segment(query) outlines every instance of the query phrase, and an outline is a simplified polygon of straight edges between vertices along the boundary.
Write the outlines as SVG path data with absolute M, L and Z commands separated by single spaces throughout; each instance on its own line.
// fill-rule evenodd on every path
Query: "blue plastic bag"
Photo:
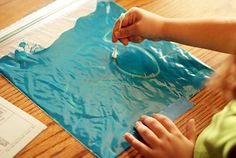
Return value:
M 166 41 L 155 42 L 149 41 L 145 41 L 140 44 L 136 44 L 130 43 L 127 47 L 120 45 L 118 49 L 118 56 L 116 60 L 111 59 L 111 55 L 113 51 L 114 45 L 111 41 L 111 32 L 115 21 L 119 16 L 125 10 L 113 2 L 99 2 L 95 12 L 79 19 L 74 27 L 61 35 L 59 39 L 52 44 L 49 48 L 28 54 L 26 52 L 17 50 L 12 54 L 5 56 L 0 59 L 0 72 L 5 76 L 17 87 L 29 97 L 40 107 L 65 129 L 97 156 L 108 158 L 116 156 L 129 147 L 123 138 L 123 134 L 128 131 L 134 133 L 133 125 L 142 114 L 162 113 L 173 119 L 175 119 L 193 106 L 188 100 L 201 89 L 206 79 L 213 72 L 210 68 L 197 60 L 187 52 L 176 45 Z

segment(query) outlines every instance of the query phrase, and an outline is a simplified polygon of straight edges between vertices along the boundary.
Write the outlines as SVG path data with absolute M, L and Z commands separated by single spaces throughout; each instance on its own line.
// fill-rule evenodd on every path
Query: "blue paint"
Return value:
M 119 53 L 116 60 L 114 60 L 117 67 L 117 69 L 121 71 L 121 73 L 125 74 L 131 77 L 146 78 L 153 78 L 160 74 L 160 69 L 156 59 L 150 53 L 139 47 L 135 47 L 131 45 L 128 50 L 126 47 L 123 47 L 119 48 Z
M 100 157 L 110 158 L 116 156 L 129 146 L 123 138 L 123 134 L 127 131 L 134 133 L 133 125 L 138 119 L 140 115 L 145 114 L 149 115 L 158 112 L 165 114 L 171 118 L 175 119 L 193 106 L 188 100 L 201 89 L 206 79 L 213 72 L 210 68 L 193 58 L 189 53 L 172 43 L 164 41 L 157 42 L 145 41 L 140 44 L 131 44 L 127 47 L 119 45 L 117 61 L 114 61 L 111 57 L 114 45 L 111 41 L 111 31 L 114 23 L 121 13 L 126 11 L 113 2 L 105 3 L 100 1 L 95 12 L 78 20 L 74 28 L 62 34 L 58 40 L 48 48 L 41 51 L 32 51 L 29 53 L 17 51 L 0 59 L 0 72 L 5 76 L 17 87 L 29 97 L 57 122 L 96 155 Z M 20 44 L 20 47 L 26 48 L 27 44 Z M 152 76 L 146 78 L 139 76 Z
M 19 45 L 19 47 L 24 48 L 25 48 L 27 44 L 25 43 L 27 42 L 20 42 Z

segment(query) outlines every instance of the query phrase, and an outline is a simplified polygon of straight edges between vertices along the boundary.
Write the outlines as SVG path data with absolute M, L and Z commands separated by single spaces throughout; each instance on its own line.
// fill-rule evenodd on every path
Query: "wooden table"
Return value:
M 1 96 L 15 105 L 33 116 L 48 126 L 48 128 L 43 132 L 20 152 L 16 157 L 60 157 L 64 158 L 75 157 L 77 158 L 84 157 L 90 158 L 94 156 L 78 142 L 41 110 L 27 97 L 20 92 L 2 76 L 0 76 L 0 96 Z M 117 0 L 117 3 L 128 9 L 134 6 L 140 7 L 156 13 L 163 16 L 170 17 L 186 18 L 191 17 L 211 17 L 232 16 L 236 16 L 236 1 L 231 0 L 206 0 L 202 1 L 196 0 Z M 211 119 L 212 115 L 219 111 L 226 105 L 227 101 L 223 99 L 220 93 L 211 91 L 205 88 L 196 95 L 190 100 L 197 105 L 190 110 L 175 121 L 176 124 L 185 134 L 184 125 L 191 117 L 195 119 L 198 133 L 208 125 Z M 0 29 L 1 29 L 11 24 L 22 17 L 53 1 L 54 0 L 39 0 L 35 1 L 29 0 L 1 0 L 0 5 Z M 224 64 L 229 56 L 225 54 L 219 53 L 212 51 L 181 45 L 184 48 L 198 58 L 218 71 Z M 131 148 L 122 153 L 119 157 L 139 157 L 136 152 Z

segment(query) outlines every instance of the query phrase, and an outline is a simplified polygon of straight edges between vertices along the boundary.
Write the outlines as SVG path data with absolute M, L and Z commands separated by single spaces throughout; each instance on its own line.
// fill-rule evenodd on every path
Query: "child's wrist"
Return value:
M 167 30 L 169 23 L 170 20 L 168 18 L 162 17 L 161 16 L 160 29 L 158 33 L 159 39 L 162 40 L 168 40 L 167 37 L 167 33 L 168 31 Z

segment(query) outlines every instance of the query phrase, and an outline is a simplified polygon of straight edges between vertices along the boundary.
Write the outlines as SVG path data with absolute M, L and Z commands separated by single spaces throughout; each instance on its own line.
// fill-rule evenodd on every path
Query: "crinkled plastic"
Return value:
M 111 41 L 111 32 L 115 21 L 119 16 L 125 10 L 113 2 L 99 2 L 95 12 L 87 16 L 78 19 L 76 25 L 71 29 L 63 33 L 49 48 L 39 51 L 28 53 L 25 52 L 26 43 L 21 43 L 15 53 L 5 56 L 0 59 L 0 72 L 5 76 L 17 87 L 28 96 L 57 122 L 96 155 L 100 157 L 108 158 L 117 156 L 129 146 L 123 138 L 123 134 L 128 131 L 134 133 L 133 125 L 142 114 L 163 113 L 174 120 L 193 106 L 188 100 L 199 91 L 213 70 L 197 60 L 187 52 L 176 45 L 172 43 L 165 41 L 156 42 L 146 41 L 140 44 L 131 43 L 126 47 L 120 44 L 118 48 L 118 55 L 116 60 L 112 59 L 111 55 L 113 51 L 114 45 Z
M 4 29 L 0 30 L 0 58 L 5 55 L 15 50 L 19 42 L 23 41 L 34 45 L 35 44 L 39 45 L 44 48 L 49 47 L 61 34 L 67 30 L 71 29 L 75 24 L 78 18 L 87 15 L 92 12 L 96 9 L 97 0 L 57 0 L 44 7 L 21 19 L 15 23 Z

